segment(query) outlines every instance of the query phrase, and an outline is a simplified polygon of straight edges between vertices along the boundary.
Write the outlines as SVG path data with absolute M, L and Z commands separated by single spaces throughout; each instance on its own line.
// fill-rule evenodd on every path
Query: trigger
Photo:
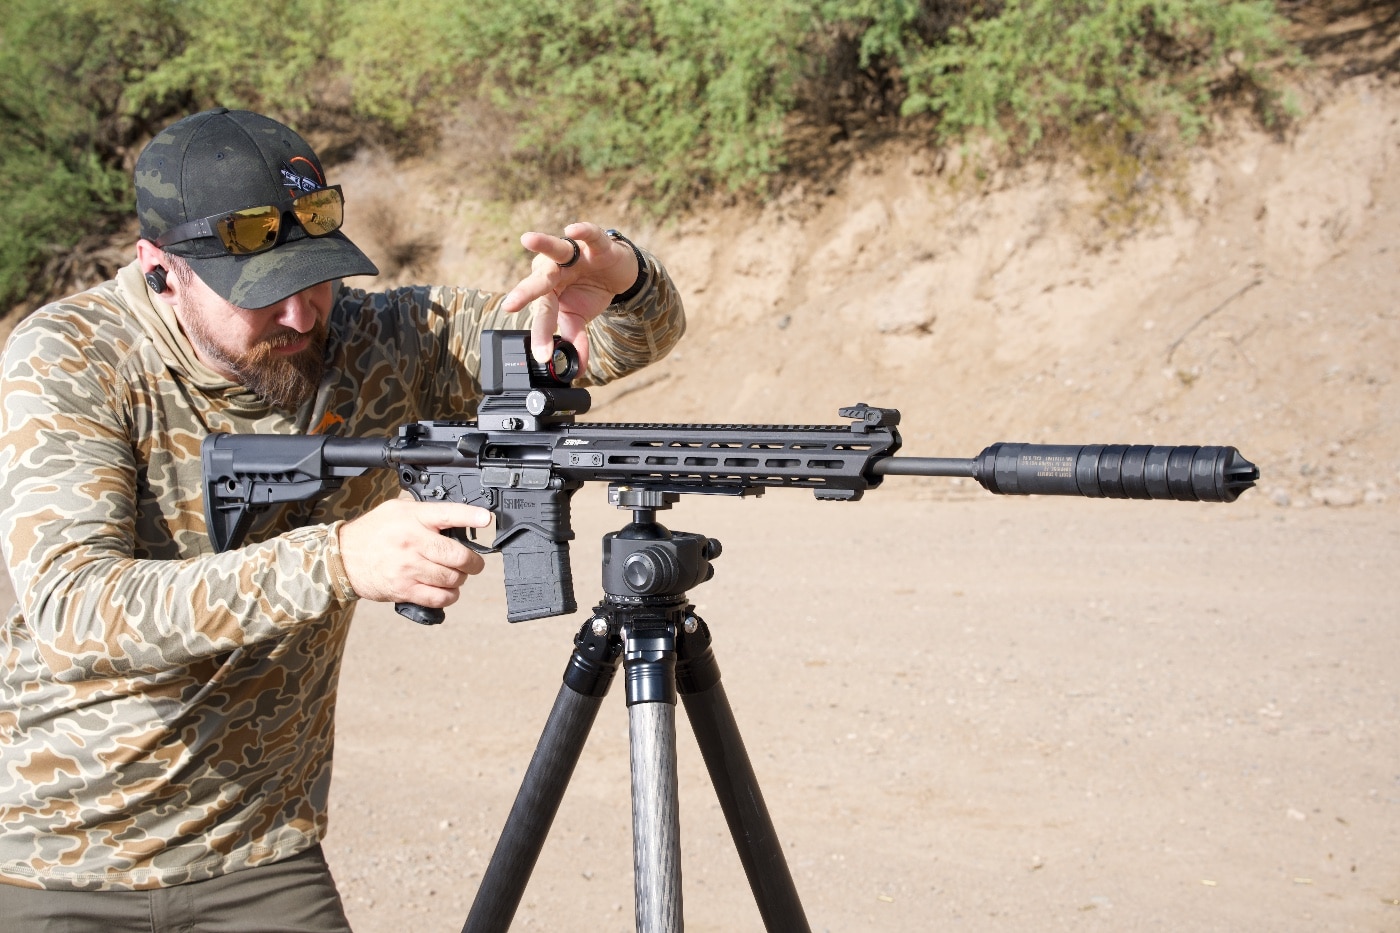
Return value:
M 477 541 L 474 528 L 451 528 L 442 530 L 442 534 L 455 540 L 479 554 L 488 555 L 496 552 L 496 548 L 486 546 Z
M 458 540 L 470 549 L 479 554 L 486 555 L 497 552 L 495 548 L 481 544 L 477 539 L 476 527 L 470 527 L 466 529 L 466 536 L 459 535 Z

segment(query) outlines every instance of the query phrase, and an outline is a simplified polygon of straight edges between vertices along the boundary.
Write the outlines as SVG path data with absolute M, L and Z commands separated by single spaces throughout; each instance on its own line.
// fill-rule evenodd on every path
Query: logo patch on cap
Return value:
M 324 188 L 325 184 L 314 164 L 309 160 L 302 157 L 296 157 L 291 160 L 298 167 L 302 167 L 316 177 L 310 177 L 298 171 L 294 165 L 284 162 L 279 169 L 285 185 L 293 197 L 309 192 Z

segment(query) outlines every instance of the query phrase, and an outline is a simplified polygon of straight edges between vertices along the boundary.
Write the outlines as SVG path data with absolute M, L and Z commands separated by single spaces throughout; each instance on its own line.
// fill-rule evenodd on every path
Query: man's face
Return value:
M 268 307 L 256 309 L 238 308 L 212 291 L 194 274 L 179 284 L 175 311 L 200 359 L 221 374 L 237 382 L 278 408 L 294 410 L 316 391 L 324 368 L 324 355 L 332 293 L 331 282 L 316 285 Z

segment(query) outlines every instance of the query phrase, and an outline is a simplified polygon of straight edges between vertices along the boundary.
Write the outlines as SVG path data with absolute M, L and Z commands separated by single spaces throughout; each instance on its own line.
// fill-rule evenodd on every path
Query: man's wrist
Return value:
M 621 305 L 634 298 L 645 288 L 649 278 L 649 270 L 645 257 L 641 251 L 631 240 L 615 229 L 609 229 L 604 232 L 609 238 L 624 243 L 633 250 L 638 266 L 637 277 L 633 284 L 625 291 L 613 296 L 611 305 Z

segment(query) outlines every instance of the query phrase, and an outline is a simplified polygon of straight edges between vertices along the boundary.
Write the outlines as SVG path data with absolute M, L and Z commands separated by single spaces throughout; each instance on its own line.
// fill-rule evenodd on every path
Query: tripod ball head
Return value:
M 684 595 L 687 590 L 709 580 L 713 575 L 712 560 L 718 557 L 722 549 L 717 540 L 686 532 L 670 532 L 658 525 L 646 526 L 652 534 L 645 537 L 630 537 L 626 531 L 604 536 L 603 589 L 609 596 L 630 597 L 675 597 Z

